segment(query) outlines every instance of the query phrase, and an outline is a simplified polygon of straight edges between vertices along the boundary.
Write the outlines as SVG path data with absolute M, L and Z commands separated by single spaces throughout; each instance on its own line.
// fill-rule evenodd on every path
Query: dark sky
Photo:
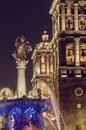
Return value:
M 0 3 L 0 88 L 7 87 L 11 88 L 15 90 L 16 90 L 17 78 L 17 72 L 16 67 L 15 60 L 12 56 L 12 54 L 15 50 L 15 39 L 23 34 L 25 37 L 30 43 L 33 49 L 34 49 L 36 43 L 40 42 L 41 40 L 41 36 L 43 32 L 45 27 L 46 27 L 46 29 L 50 35 L 51 38 L 51 29 L 52 31 L 51 22 L 51 17 L 49 13 L 50 8 L 51 6 L 52 0 L 1 0 Z M 32 62 L 30 58 L 31 58 L 32 53 L 30 53 L 27 59 L 28 59 L 30 63 L 27 66 L 26 75 L 27 87 L 28 91 L 31 86 L 30 79 L 31 81 L 32 75 Z

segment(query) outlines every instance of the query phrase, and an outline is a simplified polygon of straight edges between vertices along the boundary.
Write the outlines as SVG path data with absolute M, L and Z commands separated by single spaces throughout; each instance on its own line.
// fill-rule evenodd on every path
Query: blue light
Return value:
M 24 97 L 26 98 L 21 98 L 9 100 L 0 101 L 0 106 L 1 104 L 0 109 L 1 107 L 0 112 L 0 114 L 4 114 L 5 111 L 8 111 L 10 115 L 12 115 L 13 116 L 15 120 L 14 129 L 20 129 L 24 128 L 25 125 L 28 125 L 29 127 L 29 123 L 33 123 L 31 124 L 34 125 L 37 127 L 42 129 L 43 130 L 45 127 L 45 123 L 43 118 L 42 115 L 43 112 L 47 112 L 48 110 L 49 103 L 48 100 L 36 99 L 32 99 L 28 98 Z

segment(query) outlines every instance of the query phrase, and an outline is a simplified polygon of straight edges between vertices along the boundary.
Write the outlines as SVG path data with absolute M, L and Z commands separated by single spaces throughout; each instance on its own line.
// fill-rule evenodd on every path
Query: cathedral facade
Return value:
M 58 111 L 60 119 L 60 125 L 62 130 L 66 129 L 71 130 L 86 130 L 86 78 L 86 1 L 84 0 L 53 0 L 49 13 L 51 14 L 52 22 L 52 38 L 50 42 L 48 44 L 48 39 L 47 34 L 42 35 L 44 38 L 42 42 L 36 45 L 32 56 L 33 62 L 33 77 L 32 79 L 34 95 L 41 87 L 41 91 L 43 92 L 42 96 L 46 97 L 46 88 L 47 86 L 51 88 L 54 92 L 55 97 L 56 95 L 57 105 Z
M 39 98 L 48 99 L 56 103 L 54 105 L 54 108 L 52 104 L 52 109 L 50 108 L 48 113 L 46 113 L 45 118 L 47 114 L 46 125 L 47 126 L 46 130 L 86 130 L 86 1 L 84 0 L 53 0 L 52 3 L 49 13 L 50 13 L 52 22 L 52 37 L 51 41 L 49 41 L 49 37 L 46 30 L 43 34 L 42 37 L 42 41 L 37 44 L 36 45 L 33 52 L 32 56 L 33 64 L 33 74 L 31 82 L 32 82 L 33 88 L 33 95 L 31 92 L 31 97 L 35 98 Z M 21 82 L 19 79 L 23 79 L 25 78 L 25 71 L 26 67 L 24 66 L 19 66 L 22 59 L 18 59 L 20 57 L 17 57 L 17 66 L 19 76 L 18 78 L 18 85 L 17 89 L 19 97 L 25 95 L 27 90 L 23 91 L 27 85 L 23 84 L 24 88 L 21 89 L 22 93 L 22 95 L 21 96 L 20 90 L 21 86 Z M 15 96 L 16 95 L 10 91 L 12 90 L 5 88 L 2 92 L 1 90 L 0 96 L 2 99 L 10 97 L 11 98 Z M 54 99 L 56 100 L 52 100 L 52 95 L 54 94 Z M 4 94 L 7 94 L 4 92 L 8 92 L 8 97 Z M 24 62 L 26 59 L 24 56 Z M 50 95 L 52 91 L 54 93 Z M 57 119 L 57 115 L 58 117 L 58 121 L 56 121 Z M 23 83 L 25 83 L 24 79 Z M 23 73 L 22 71 L 23 68 Z

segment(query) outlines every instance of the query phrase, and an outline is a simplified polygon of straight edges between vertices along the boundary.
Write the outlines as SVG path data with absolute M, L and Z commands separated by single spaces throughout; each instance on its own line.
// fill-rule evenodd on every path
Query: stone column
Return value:
M 17 94 L 18 98 L 23 97 L 21 96 L 26 95 L 26 85 L 25 74 L 26 66 L 28 62 L 29 61 L 16 61 L 17 67 Z
M 55 33 L 55 19 L 53 15 L 52 17 L 52 30 L 53 36 Z
M 37 71 L 39 75 L 40 73 L 40 62 L 41 58 L 39 54 L 37 57 L 37 61 L 38 63 L 36 69 L 39 71 Z
M 31 48 L 30 44 L 23 35 L 19 37 L 15 40 L 15 42 L 16 52 L 15 50 L 13 54 L 12 54 L 16 61 L 17 67 L 17 94 L 18 98 L 23 97 L 21 96 L 26 95 L 26 85 L 25 76 L 25 72 L 26 66 L 28 62 L 27 57 L 27 52 L 28 54 L 31 50 L 32 52 L 32 46 Z
M 76 2 L 74 5 L 74 19 L 75 27 L 75 31 L 78 31 L 78 4 Z
M 61 28 L 63 32 L 65 29 L 65 3 L 62 3 L 61 8 Z
M 79 38 L 75 38 L 75 66 L 80 66 L 80 54 L 79 41 L 80 39 Z
M 50 68 L 49 63 L 49 55 L 47 55 L 47 74 L 51 73 L 50 72 L 49 70 L 50 70 L 49 66 Z

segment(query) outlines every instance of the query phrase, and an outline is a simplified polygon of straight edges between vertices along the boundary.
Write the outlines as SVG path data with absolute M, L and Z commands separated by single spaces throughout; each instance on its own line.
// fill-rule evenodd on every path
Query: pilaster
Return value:
M 49 55 L 47 55 L 47 74 L 49 74 Z
M 74 5 L 74 19 L 75 27 L 75 31 L 78 31 L 78 4 L 76 2 Z
M 78 38 L 73 39 L 75 40 L 75 66 L 80 66 L 80 52 L 79 43 L 80 39 Z
M 42 65 L 40 64 L 40 55 L 37 56 L 38 64 L 37 64 L 37 68 L 36 69 L 39 71 L 37 73 L 40 74 L 40 65 Z M 38 69 L 37 68 L 38 68 Z
M 62 31 L 66 30 L 65 29 L 65 3 L 62 3 L 61 8 L 61 16 L 62 14 L 61 19 Z

